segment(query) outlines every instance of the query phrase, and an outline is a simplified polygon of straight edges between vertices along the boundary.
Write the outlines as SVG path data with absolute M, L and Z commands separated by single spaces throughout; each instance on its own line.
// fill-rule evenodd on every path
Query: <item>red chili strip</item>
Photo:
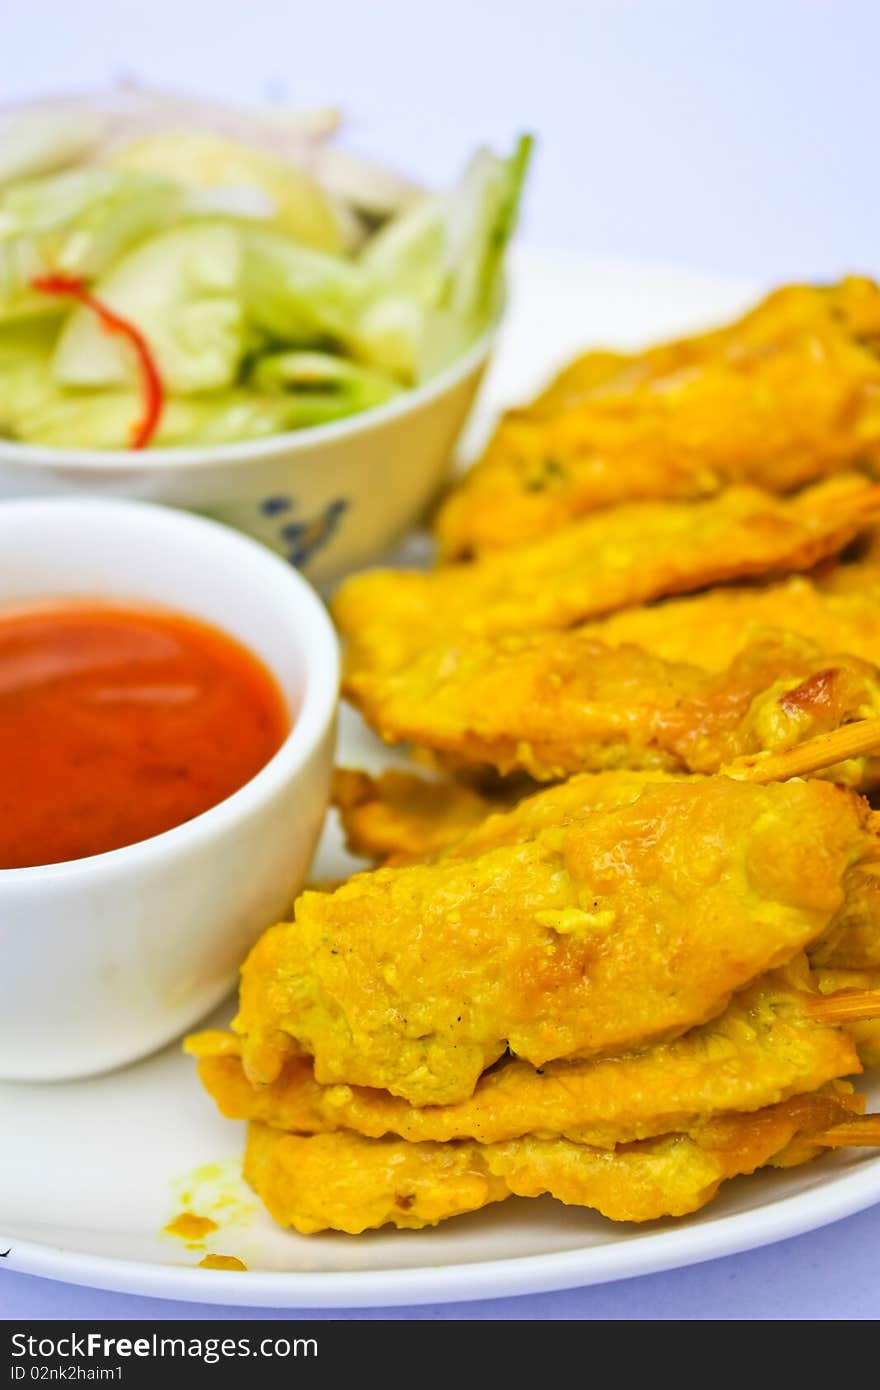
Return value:
M 106 332 L 124 337 L 129 342 L 136 356 L 141 377 L 144 405 L 143 416 L 132 428 L 130 448 L 141 449 L 148 445 L 158 427 L 164 404 L 164 389 L 154 358 L 144 336 L 133 323 L 112 311 L 91 293 L 82 278 L 50 273 L 31 280 L 32 288 L 45 294 L 66 296 L 76 300 L 94 312 Z

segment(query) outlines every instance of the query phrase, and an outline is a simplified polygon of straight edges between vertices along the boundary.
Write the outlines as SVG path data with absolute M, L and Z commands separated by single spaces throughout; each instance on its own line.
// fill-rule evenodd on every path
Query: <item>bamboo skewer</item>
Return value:
M 875 1113 L 856 1117 L 810 1137 L 810 1141 L 829 1148 L 850 1147 L 871 1147 L 880 1146 L 880 1114 Z
M 818 735 L 790 749 L 777 753 L 759 753 L 739 759 L 722 769 L 723 775 L 757 783 L 766 783 L 804 776 L 846 760 L 880 752 L 880 717 L 873 717 L 844 725 L 836 730 Z
M 824 996 L 809 996 L 808 1013 L 813 1019 L 824 1024 L 843 1024 L 880 1018 L 880 989 L 854 989 L 840 991 Z

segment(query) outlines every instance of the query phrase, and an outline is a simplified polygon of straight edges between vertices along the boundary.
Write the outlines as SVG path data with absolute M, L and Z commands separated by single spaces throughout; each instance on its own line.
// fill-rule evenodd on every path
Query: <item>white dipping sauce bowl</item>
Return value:
M 273 673 L 291 710 L 292 729 L 276 754 L 251 780 L 226 800 L 176 828 L 128 847 L 61 864 L 0 871 L 0 1077 L 12 1080 L 56 1080 L 82 1076 L 125 1064 L 164 1045 L 197 1022 L 229 992 L 249 946 L 264 928 L 286 915 L 305 878 L 327 807 L 334 746 L 339 650 L 325 607 L 295 570 L 260 545 L 214 522 L 155 506 L 105 500 L 18 500 L 0 504 L 0 605 L 50 598 L 96 598 L 169 608 L 221 627 L 257 655 Z
M 405 391 L 387 403 L 333 423 L 239 443 L 149 449 L 144 451 L 52 448 L 0 440 L 0 498 L 83 495 L 151 501 L 204 514 L 253 535 L 302 570 L 315 584 L 328 585 L 345 573 L 376 558 L 421 520 L 451 470 L 453 446 L 466 420 L 490 355 L 497 329 L 494 325 L 455 362 L 422 385 Z

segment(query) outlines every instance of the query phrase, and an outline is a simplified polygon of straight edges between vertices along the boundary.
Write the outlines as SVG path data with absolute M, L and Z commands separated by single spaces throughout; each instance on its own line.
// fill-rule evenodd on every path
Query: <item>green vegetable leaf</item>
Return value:
M 130 252 L 93 288 L 99 301 L 134 324 L 146 338 L 157 364 L 161 380 L 169 392 L 184 395 L 227 387 L 234 384 L 244 352 L 244 307 L 242 293 L 242 245 L 238 228 L 221 222 L 205 222 L 175 228 L 147 240 Z M 92 310 L 83 306 L 75 311 L 61 331 L 53 362 L 53 373 L 58 385 L 116 387 L 136 378 L 137 368 L 122 337 L 108 334 Z

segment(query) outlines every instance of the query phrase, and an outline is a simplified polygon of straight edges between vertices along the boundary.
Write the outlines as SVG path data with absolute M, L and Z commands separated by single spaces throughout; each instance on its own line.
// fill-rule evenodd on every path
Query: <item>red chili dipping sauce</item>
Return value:
M 263 663 L 236 640 L 208 624 L 174 612 L 87 602 L 62 602 L 0 611 L 0 869 L 44 865 L 90 856 L 147 839 L 199 815 L 243 786 L 267 763 L 285 739 L 291 722 L 282 692 Z

